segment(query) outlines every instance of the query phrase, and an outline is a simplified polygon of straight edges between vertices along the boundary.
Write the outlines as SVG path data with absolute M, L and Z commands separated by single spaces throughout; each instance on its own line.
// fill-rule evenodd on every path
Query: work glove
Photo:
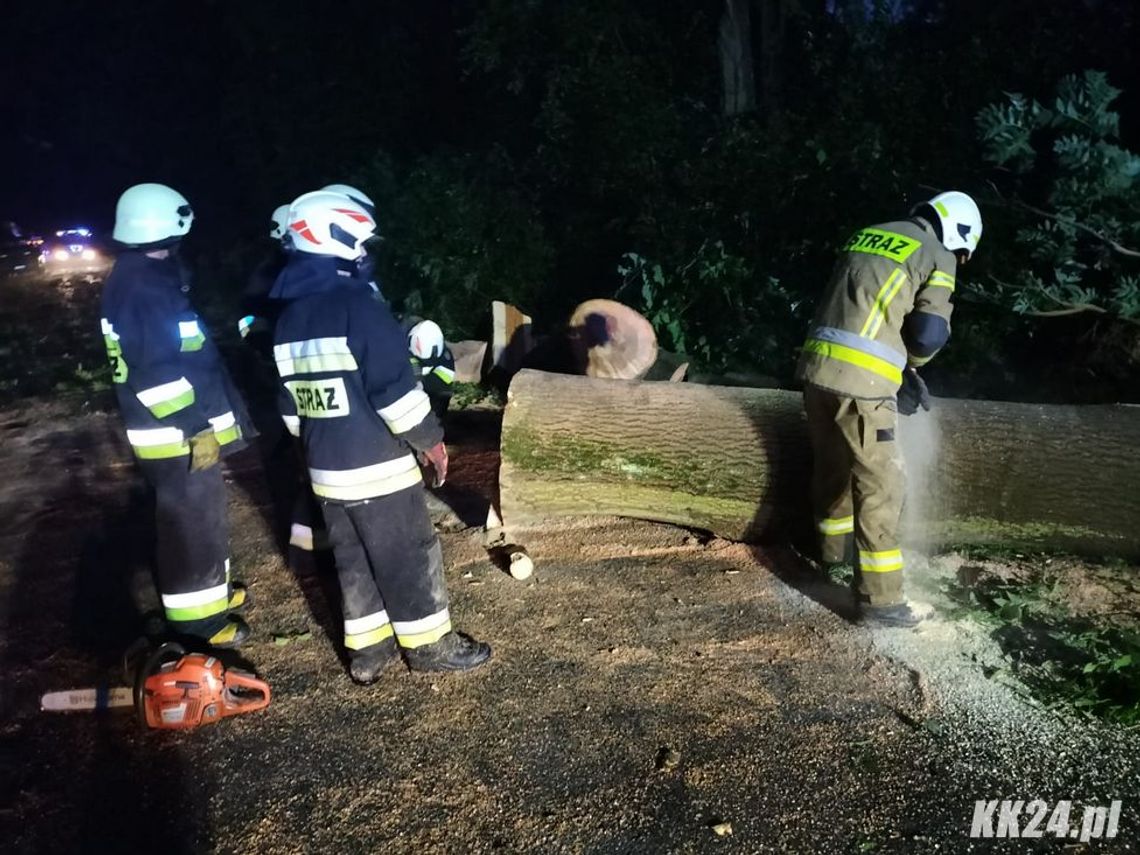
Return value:
M 218 463 L 220 452 L 220 446 L 212 428 L 208 428 L 191 437 L 189 441 L 191 456 L 190 472 L 196 472 L 204 470 Z
M 448 454 L 444 443 L 440 442 L 426 451 L 418 453 L 419 460 L 429 477 L 429 483 L 432 488 L 440 487 L 445 483 L 448 466 Z
M 930 411 L 932 402 L 927 385 L 913 367 L 908 367 L 903 373 L 903 381 L 897 396 L 897 407 L 900 414 L 908 416 L 916 413 L 919 407 L 926 411 Z

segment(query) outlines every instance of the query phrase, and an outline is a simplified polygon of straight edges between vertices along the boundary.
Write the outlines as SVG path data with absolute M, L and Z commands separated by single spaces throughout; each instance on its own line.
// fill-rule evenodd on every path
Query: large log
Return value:
M 503 424 L 499 503 L 506 528 L 523 527 L 551 517 L 603 514 L 659 520 L 707 530 L 731 539 L 755 541 L 792 538 L 809 531 L 810 450 L 798 392 L 657 382 L 604 380 L 523 370 L 511 384 Z M 1140 406 L 1052 406 L 961 400 L 937 400 L 933 412 L 900 419 L 900 439 L 906 455 L 909 485 L 905 525 L 908 542 L 974 543 L 995 542 L 1140 556 Z

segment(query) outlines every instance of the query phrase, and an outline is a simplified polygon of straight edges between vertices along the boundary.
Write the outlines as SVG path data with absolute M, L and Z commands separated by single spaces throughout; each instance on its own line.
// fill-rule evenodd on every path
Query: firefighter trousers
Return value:
M 393 637 L 406 650 L 436 642 L 452 629 L 443 572 L 441 547 L 426 506 L 423 486 L 419 484 L 392 494 L 352 503 L 324 500 L 320 501 L 341 587 L 346 648 L 350 657 L 361 654 Z
M 156 576 L 167 622 L 174 632 L 208 638 L 225 625 L 230 602 L 229 557 L 226 493 L 220 464 L 198 472 L 190 472 L 188 456 L 137 461 L 155 496 L 156 522 Z
M 807 384 L 804 391 L 804 403 L 813 452 L 813 502 L 823 561 L 838 564 L 851 558 L 852 540 L 858 553 L 855 585 L 860 596 L 874 605 L 893 605 L 903 601 L 903 559 L 900 547 L 899 533 L 905 486 L 903 463 L 896 439 L 897 411 L 895 400 L 865 400 L 843 397 Z

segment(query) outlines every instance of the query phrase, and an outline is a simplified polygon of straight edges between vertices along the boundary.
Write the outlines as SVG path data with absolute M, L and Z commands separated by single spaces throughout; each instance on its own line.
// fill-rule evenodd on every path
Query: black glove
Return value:
M 897 396 L 897 405 L 899 413 L 907 416 L 915 414 L 920 406 L 924 411 L 931 411 L 931 398 L 926 384 L 913 368 L 907 368 L 903 373 L 903 381 Z

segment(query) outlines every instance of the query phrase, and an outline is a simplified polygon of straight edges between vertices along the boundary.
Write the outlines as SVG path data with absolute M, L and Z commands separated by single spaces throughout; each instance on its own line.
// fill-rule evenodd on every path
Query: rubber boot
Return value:
M 231 586 L 231 592 L 228 605 L 228 611 L 232 614 L 243 614 L 252 602 L 252 596 L 244 584 L 235 582 Z
M 349 673 L 352 680 L 360 685 L 366 685 L 376 682 L 385 668 L 399 657 L 394 638 L 390 638 L 359 651 L 350 651 Z
M 861 609 L 861 622 L 866 625 L 885 627 L 904 628 L 915 628 L 930 615 L 915 612 L 907 602 L 888 606 L 881 606 L 863 605 Z
M 474 669 L 488 660 L 491 656 L 491 647 L 483 642 L 479 642 L 464 634 L 452 631 L 434 643 L 404 650 L 404 654 L 411 671 L 464 671 Z
M 223 627 L 207 639 L 207 644 L 218 649 L 234 649 L 239 647 L 251 636 L 251 631 L 248 625 L 239 617 L 229 617 Z

